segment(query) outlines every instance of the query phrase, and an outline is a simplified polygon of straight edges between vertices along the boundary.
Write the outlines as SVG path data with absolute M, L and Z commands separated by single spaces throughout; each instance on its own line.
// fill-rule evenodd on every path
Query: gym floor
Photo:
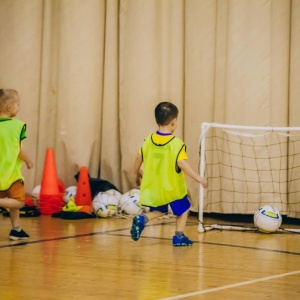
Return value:
M 257 232 L 224 231 L 214 230 L 199 234 L 197 216 L 190 215 L 185 233 L 195 244 L 190 247 L 172 247 L 172 238 L 175 228 L 175 218 L 171 217 L 155 220 L 147 224 L 139 241 L 133 241 L 130 236 L 131 218 L 105 218 L 73 220 L 66 220 L 43 215 L 38 217 L 22 218 L 22 228 L 32 237 L 26 242 L 13 242 L 8 239 L 10 228 L 10 218 L 0 215 L 1 222 L 0 241 L 1 267 L 0 299 L 119 299 L 141 300 L 162 299 L 232 299 L 273 299 L 277 300 L 296 299 L 300 298 L 300 235 L 293 233 L 279 233 L 265 234 Z M 212 224 L 218 220 L 207 217 L 206 222 Z M 293 223 L 294 228 L 300 228 Z

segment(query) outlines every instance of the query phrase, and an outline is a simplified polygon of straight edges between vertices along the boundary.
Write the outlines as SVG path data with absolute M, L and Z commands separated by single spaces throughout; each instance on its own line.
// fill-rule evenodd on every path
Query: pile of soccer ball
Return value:
M 116 190 L 112 189 L 104 192 L 100 192 L 93 198 L 92 202 L 92 206 L 93 210 L 97 217 L 105 218 L 110 217 L 117 215 L 136 215 L 140 214 L 146 210 L 146 208 L 140 205 L 140 189 L 132 189 L 127 192 L 123 194 Z M 66 206 L 70 201 L 76 201 L 77 186 L 70 186 L 65 189 L 63 197 L 63 201 Z M 38 205 L 40 190 L 40 186 L 38 186 L 33 189 L 31 198 L 35 200 L 37 207 Z
M 143 213 L 144 209 L 140 204 L 140 193 L 139 189 L 132 189 L 127 192 L 123 194 L 115 190 L 109 190 L 105 192 L 99 192 L 94 198 L 92 202 L 93 209 L 96 215 L 103 218 L 109 217 L 117 215 L 137 215 Z
M 93 198 L 92 203 L 93 210 L 97 217 L 105 218 L 123 214 L 130 215 L 135 215 L 139 214 L 143 212 L 143 208 L 140 204 L 140 193 L 139 189 L 132 189 L 122 195 L 118 190 L 111 189 L 104 192 L 100 192 Z M 75 200 L 76 196 L 77 186 L 71 186 L 66 189 L 63 199 L 66 205 L 70 200 Z
M 282 217 L 278 209 L 270 205 L 264 205 L 258 209 L 254 215 L 254 223 L 260 232 L 266 233 L 270 233 L 275 232 L 280 228 L 282 221 Z

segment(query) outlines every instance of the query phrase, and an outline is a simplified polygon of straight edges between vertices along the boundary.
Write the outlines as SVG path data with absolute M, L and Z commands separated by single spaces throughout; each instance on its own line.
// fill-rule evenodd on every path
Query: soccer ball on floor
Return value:
M 41 185 L 38 185 L 34 187 L 31 193 L 31 195 L 32 201 L 35 206 L 38 206 L 39 205 L 40 195 Z
M 117 199 L 119 203 L 120 199 L 121 201 L 122 194 L 118 191 L 114 189 L 111 189 L 106 191 L 103 193 L 111 195 Z
M 275 232 L 280 228 L 282 221 L 282 217 L 279 211 L 274 207 L 270 205 L 265 205 L 261 207 L 256 212 L 254 215 L 254 223 L 260 232 L 266 233 L 270 233 Z
M 110 217 L 116 215 L 118 207 L 119 202 L 117 197 L 111 192 L 99 192 L 94 198 L 92 202 L 93 209 L 96 215 L 103 218 Z
M 64 193 L 63 200 L 66 205 L 70 200 L 72 198 L 74 198 L 75 200 L 77 191 L 77 186 L 70 186 L 66 188 Z
M 120 202 L 120 208 L 123 213 L 130 215 L 138 215 L 142 213 L 143 212 L 143 208 L 140 205 L 140 190 L 138 189 L 132 189 L 122 195 Z

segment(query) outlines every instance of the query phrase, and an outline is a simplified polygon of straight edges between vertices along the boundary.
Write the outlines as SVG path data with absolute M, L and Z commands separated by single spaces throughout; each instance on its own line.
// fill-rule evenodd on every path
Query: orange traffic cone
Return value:
M 44 165 L 42 180 L 41 185 L 40 195 L 49 195 L 58 194 L 59 192 L 58 181 L 56 167 L 55 161 L 54 152 L 53 148 L 47 148 Z
M 42 214 L 47 215 L 54 213 L 60 212 L 63 204 L 62 199 L 62 194 L 59 189 L 58 179 L 57 176 L 54 152 L 53 148 L 47 148 L 46 154 L 41 185 L 40 196 L 40 200 L 39 207 Z
M 90 185 L 88 171 L 87 167 L 84 166 L 80 168 L 80 169 L 77 187 L 76 197 L 75 202 L 77 206 L 82 206 L 82 208 L 78 211 L 86 212 L 90 214 L 92 213 L 92 198 Z

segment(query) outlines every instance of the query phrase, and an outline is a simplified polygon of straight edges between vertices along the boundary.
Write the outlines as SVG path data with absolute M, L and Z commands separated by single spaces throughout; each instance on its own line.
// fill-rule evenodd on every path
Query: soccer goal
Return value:
M 263 127 L 230 125 L 215 123 L 203 123 L 201 127 L 200 146 L 200 175 L 208 179 L 208 188 L 204 189 L 200 185 L 199 206 L 199 222 L 198 231 L 202 232 L 213 229 L 236 229 L 223 227 L 217 224 L 210 225 L 206 224 L 203 217 L 205 213 L 252 215 L 263 205 L 271 205 L 277 208 L 281 214 L 293 218 L 300 218 L 300 127 Z M 252 231 L 256 228 L 247 228 Z M 243 226 L 242 230 L 248 230 Z

